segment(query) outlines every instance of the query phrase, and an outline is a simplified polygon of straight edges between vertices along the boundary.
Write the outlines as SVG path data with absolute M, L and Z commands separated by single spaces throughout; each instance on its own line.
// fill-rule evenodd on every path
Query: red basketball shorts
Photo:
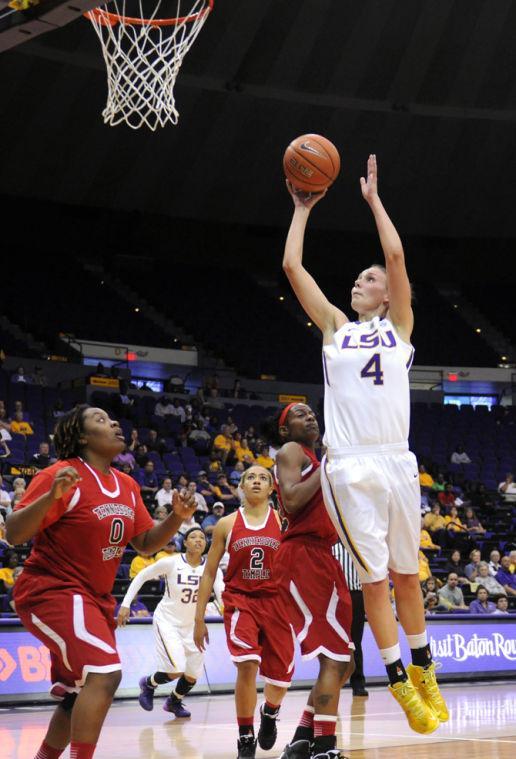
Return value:
M 224 621 L 228 648 L 233 662 L 256 661 L 260 663 L 260 673 L 266 682 L 281 687 L 290 687 L 294 669 L 294 653 L 295 637 L 294 632 L 278 602 L 278 596 L 252 597 L 227 591 L 223 593 L 224 610 Z
M 113 614 L 114 604 L 110 598 L 95 598 L 85 590 L 63 588 L 51 589 L 47 578 L 24 572 L 17 582 L 15 597 L 17 611 L 24 626 L 50 649 L 52 693 L 55 698 L 62 698 L 66 692 L 77 692 L 84 683 L 88 673 L 106 673 L 122 669 L 116 648 L 115 625 Z
M 275 557 L 274 574 L 278 587 L 280 599 L 288 619 L 292 625 L 301 648 L 302 658 L 306 660 L 314 658 L 320 654 L 337 661 L 350 661 L 350 652 L 355 649 L 350 637 L 352 618 L 351 598 L 341 567 L 326 545 L 319 546 L 315 540 L 297 539 L 283 541 Z

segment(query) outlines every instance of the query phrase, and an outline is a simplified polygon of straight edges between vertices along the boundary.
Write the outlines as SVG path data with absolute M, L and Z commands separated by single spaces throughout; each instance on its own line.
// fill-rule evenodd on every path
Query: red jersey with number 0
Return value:
M 315 537 L 327 541 L 329 549 L 338 541 L 338 536 L 328 515 L 320 487 L 306 505 L 294 513 L 288 513 L 283 506 L 280 486 L 277 477 L 277 470 L 275 466 L 274 470 L 281 516 L 284 523 L 282 537 L 282 541 L 302 536 Z M 320 463 L 314 453 L 308 448 L 301 446 L 303 451 L 310 462 L 302 471 L 301 480 L 303 482 L 310 478 L 320 467 Z
M 81 587 L 96 595 L 105 595 L 111 593 L 118 567 L 126 545 L 134 537 L 151 528 L 154 524 L 141 498 L 138 485 L 131 477 L 112 468 L 108 476 L 95 469 L 78 457 L 57 462 L 36 475 L 30 484 L 23 498 L 15 507 L 16 511 L 29 505 L 51 489 L 56 474 L 60 469 L 70 466 L 76 468 L 81 480 L 49 509 L 34 540 L 31 553 L 24 565 L 24 573 L 48 576 L 50 587 Z
M 251 525 L 245 517 L 244 508 L 239 509 L 232 529 L 227 539 L 226 548 L 230 556 L 225 579 L 225 592 L 232 592 L 253 596 L 264 595 L 276 593 L 276 586 L 273 580 L 272 570 L 275 554 L 280 545 L 281 531 L 276 512 L 270 507 L 262 525 Z

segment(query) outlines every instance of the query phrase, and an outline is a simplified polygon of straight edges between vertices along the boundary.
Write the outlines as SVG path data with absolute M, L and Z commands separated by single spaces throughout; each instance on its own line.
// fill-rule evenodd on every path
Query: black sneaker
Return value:
M 277 730 L 276 721 L 278 717 L 278 714 L 271 715 L 264 713 L 264 705 L 262 704 L 260 708 L 260 718 L 261 716 L 260 726 L 257 738 L 258 744 L 263 750 L 270 750 L 275 744 L 277 737 Z
M 242 736 L 242 737 L 238 739 L 237 745 L 238 751 L 237 759 L 254 759 L 256 750 L 257 742 L 253 735 Z
M 369 695 L 368 691 L 362 686 L 358 686 L 360 687 L 353 688 L 352 693 L 353 693 L 353 697 L 356 697 L 367 698 Z
M 280 758 L 281 759 L 310 759 L 311 755 L 311 744 L 309 740 L 301 739 L 285 746 Z

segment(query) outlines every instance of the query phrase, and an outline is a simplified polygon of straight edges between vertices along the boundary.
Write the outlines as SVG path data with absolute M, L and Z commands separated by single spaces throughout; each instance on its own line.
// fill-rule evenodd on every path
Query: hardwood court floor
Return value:
M 516 682 L 502 684 L 463 684 L 443 687 L 451 715 L 450 721 L 431 736 L 421 736 L 409 730 L 403 714 L 388 692 L 383 688 L 370 689 L 370 699 L 352 699 L 349 690 L 343 690 L 338 727 L 339 742 L 343 755 L 358 759 L 516 759 Z M 94 759 L 236 759 L 236 734 L 232 696 L 226 695 L 190 697 L 188 705 L 192 712 L 192 720 L 177 722 L 162 710 L 162 699 L 157 697 L 153 713 L 144 712 L 135 700 L 116 703 L 109 712 Z M 0 755 L 2 759 L 32 759 L 44 735 L 50 712 L 48 707 L 22 708 L 0 711 Z M 269 752 L 257 751 L 257 759 L 276 759 L 293 732 L 306 697 L 306 692 L 296 691 L 288 695 L 282 709 L 277 747 Z

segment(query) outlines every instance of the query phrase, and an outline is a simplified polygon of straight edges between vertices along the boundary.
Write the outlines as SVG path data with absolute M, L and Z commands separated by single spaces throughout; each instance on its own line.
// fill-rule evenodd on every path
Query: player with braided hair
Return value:
M 195 500 L 185 492 L 173 494 L 173 512 L 162 522 L 154 524 L 141 499 L 138 486 L 130 476 L 110 468 L 111 462 L 126 446 L 120 425 L 99 408 L 80 405 L 57 421 L 54 439 L 59 460 L 35 476 L 25 494 L 7 520 L 7 539 L 15 545 L 33 539 L 33 548 L 13 593 L 18 614 L 26 628 L 51 650 L 51 695 L 60 701 L 35 759 L 58 759 L 70 742 L 71 759 L 91 759 L 106 715 L 121 678 L 121 663 L 116 649 L 114 611 L 115 603 L 111 591 L 124 548 L 129 542 L 140 552 L 152 554 L 164 546 L 196 509 Z

